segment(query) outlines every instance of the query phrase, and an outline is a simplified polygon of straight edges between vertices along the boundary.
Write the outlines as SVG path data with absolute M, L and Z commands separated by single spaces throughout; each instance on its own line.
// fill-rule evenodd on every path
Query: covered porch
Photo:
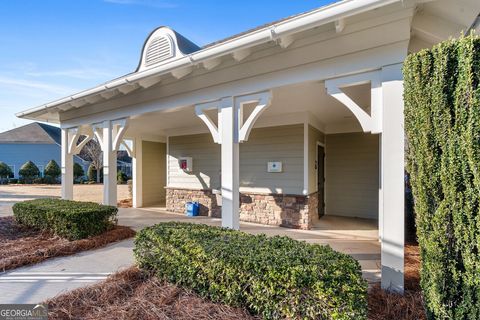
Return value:
M 104 204 L 116 205 L 116 151 L 123 146 L 133 156 L 133 203 L 136 208 L 164 204 L 169 211 L 183 211 L 185 200 L 199 200 L 204 213 L 212 218 L 221 216 L 221 226 L 241 230 L 245 221 L 301 229 L 306 231 L 283 230 L 307 235 L 311 232 L 320 232 L 332 221 L 347 225 L 363 225 L 356 218 L 371 219 L 378 228 L 377 244 L 381 247 L 381 287 L 403 292 L 404 230 L 404 152 L 402 78 L 401 68 L 410 46 L 411 24 L 415 11 L 415 3 L 357 1 L 352 8 L 349 2 L 340 2 L 200 49 L 171 29 L 163 27 L 154 31 L 146 41 L 137 71 L 86 91 L 26 112 L 20 116 L 59 122 L 62 128 L 62 198 L 71 199 L 73 177 L 72 158 L 87 140 L 96 136 L 103 149 Z M 334 237 L 331 232 L 324 233 L 324 237 Z M 356 248 L 352 241 L 346 247 Z

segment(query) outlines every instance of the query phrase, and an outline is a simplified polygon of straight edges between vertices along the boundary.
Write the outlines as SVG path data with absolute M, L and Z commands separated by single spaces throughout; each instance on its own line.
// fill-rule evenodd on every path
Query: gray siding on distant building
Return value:
M 14 177 L 18 179 L 18 172 L 21 166 L 26 162 L 30 160 L 37 165 L 42 173 L 44 168 L 49 161 L 53 159 L 61 166 L 61 147 L 56 144 L 38 144 L 16 143 L 7 143 L 5 144 L 0 144 L 0 160 L 13 168 L 14 173 Z M 85 174 L 88 167 L 78 158 L 74 156 L 74 161 L 84 166 Z

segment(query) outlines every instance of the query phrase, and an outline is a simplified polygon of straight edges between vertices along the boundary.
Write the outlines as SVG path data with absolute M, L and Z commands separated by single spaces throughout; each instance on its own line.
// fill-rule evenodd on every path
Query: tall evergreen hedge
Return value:
M 407 166 L 410 175 L 415 204 L 418 241 L 420 245 L 422 261 L 421 283 L 429 319 L 480 319 L 480 108 L 480 38 L 472 35 L 456 40 L 446 41 L 429 50 L 424 50 L 409 56 L 405 61 L 404 70 L 405 128 L 408 141 Z

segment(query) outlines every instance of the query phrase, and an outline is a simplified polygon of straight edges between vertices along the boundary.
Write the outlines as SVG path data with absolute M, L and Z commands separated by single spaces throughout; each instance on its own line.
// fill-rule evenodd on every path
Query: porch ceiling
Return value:
M 343 105 L 326 93 L 324 82 L 309 82 L 296 85 L 280 87 L 272 89 L 272 103 L 260 117 L 254 127 L 263 127 L 308 122 L 324 132 L 360 132 L 361 128 L 358 122 L 351 112 Z M 127 136 L 162 136 L 190 134 L 208 132 L 207 126 L 195 115 L 194 105 L 190 105 L 168 110 L 142 114 L 131 118 Z M 370 104 L 369 87 L 357 86 L 348 89 L 348 94 L 361 106 L 368 111 Z M 212 113 L 212 121 L 217 122 L 216 115 Z M 248 116 L 248 109 L 244 117 Z

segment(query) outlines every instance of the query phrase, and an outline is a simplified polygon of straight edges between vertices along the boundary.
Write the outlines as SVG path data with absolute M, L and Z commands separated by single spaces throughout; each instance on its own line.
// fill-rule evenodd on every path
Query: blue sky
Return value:
M 25 124 L 27 121 L 16 118 L 13 113 L 71 94 L 133 71 L 137 66 L 142 45 L 149 33 L 155 28 L 162 25 L 169 26 L 199 45 L 203 45 L 259 25 L 324 5 L 333 1 L 329 0 L 247 0 L 237 1 L 149 0 L 4 0 L 0 2 L 0 79 L 0 132 Z

